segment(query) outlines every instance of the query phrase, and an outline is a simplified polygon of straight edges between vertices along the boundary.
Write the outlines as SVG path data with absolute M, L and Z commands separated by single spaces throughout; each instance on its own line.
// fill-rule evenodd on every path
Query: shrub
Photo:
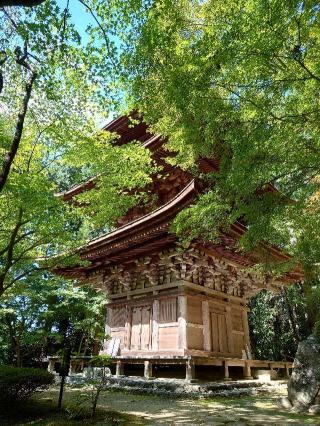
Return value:
M 99 355 L 92 357 L 92 359 L 90 361 L 90 365 L 93 367 L 104 367 L 110 364 L 112 360 L 112 357 L 109 355 Z
M 0 402 L 5 403 L 22 400 L 30 397 L 35 391 L 44 389 L 53 383 L 53 375 L 45 370 L 34 368 L 22 368 L 10 366 L 0 366 Z

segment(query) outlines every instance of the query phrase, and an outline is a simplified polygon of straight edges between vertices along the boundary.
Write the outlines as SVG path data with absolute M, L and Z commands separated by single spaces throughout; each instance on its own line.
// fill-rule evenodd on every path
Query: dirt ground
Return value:
M 320 425 L 320 417 L 309 414 L 298 414 L 280 410 L 275 403 L 279 397 L 285 395 L 285 390 L 266 394 L 229 398 L 219 397 L 208 399 L 200 399 L 196 400 L 167 398 L 158 396 L 140 395 L 128 393 L 109 391 L 104 391 L 101 395 L 99 402 L 99 408 L 114 413 L 118 412 L 125 416 L 122 420 L 115 415 L 112 422 L 103 421 L 94 424 L 158 425 L 238 425 Z M 75 400 L 81 395 L 85 396 L 87 389 L 68 388 L 65 398 L 66 405 Z M 43 394 L 39 395 L 39 399 L 56 400 L 58 389 L 53 389 Z M 52 426 L 56 423 L 47 423 Z M 27 423 L 31 425 L 40 423 Z

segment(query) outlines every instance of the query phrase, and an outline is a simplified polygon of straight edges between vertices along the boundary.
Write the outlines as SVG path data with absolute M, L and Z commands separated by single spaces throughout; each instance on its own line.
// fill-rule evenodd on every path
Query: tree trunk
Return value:
M 95 417 L 96 409 L 99 397 L 100 394 L 103 386 L 102 384 L 100 385 L 99 385 L 96 391 L 93 402 L 92 407 L 92 420 Z
M 15 132 L 11 145 L 10 150 L 5 155 L 2 167 L 0 174 L 0 192 L 2 191 L 6 182 L 8 178 L 11 167 L 18 150 L 22 135 L 24 124 L 26 114 L 28 109 L 28 105 L 31 95 L 33 84 L 37 76 L 35 72 L 32 72 L 31 76 L 25 87 L 25 93 L 17 120 Z M 0 7 L 1 5 L 1 0 L 0 1 Z
M 65 379 L 66 376 L 64 374 L 62 377 L 61 375 L 61 380 L 60 387 L 58 403 L 58 409 L 60 410 L 62 406 L 62 402 L 64 389 Z
M 68 329 L 70 324 L 69 322 L 69 318 L 62 318 L 59 323 L 59 331 L 62 332 L 63 338 L 63 350 L 62 361 L 60 369 L 61 382 L 58 403 L 58 409 L 61 409 L 64 389 L 65 379 L 67 375 L 68 377 L 69 372 L 71 357 L 71 343 L 70 338 L 68 335 Z
M 301 339 L 301 338 L 293 309 L 293 307 L 290 301 L 289 300 L 288 295 L 286 290 L 283 286 L 281 290 L 285 303 L 289 318 L 290 325 L 293 332 L 294 341 L 297 346 Z
M 60 373 L 61 379 L 59 396 L 58 403 L 58 409 L 61 409 L 62 405 L 63 391 L 64 393 L 65 378 L 68 376 L 69 372 L 70 363 L 71 357 L 71 349 L 70 344 L 66 344 L 65 349 L 64 347 L 62 362 Z
M 15 351 L 17 359 L 16 361 L 17 367 L 22 367 L 23 363 L 23 359 L 21 351 L 21 346 L 19 340 L 16 339 L 15 347 Z

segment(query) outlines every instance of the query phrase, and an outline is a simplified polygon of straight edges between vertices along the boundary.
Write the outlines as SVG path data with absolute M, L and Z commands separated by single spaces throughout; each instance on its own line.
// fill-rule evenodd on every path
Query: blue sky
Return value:
M 82 41 L 86 41 L 86 33 L 85 31 L 88 24 L 95 24 L 95 23 L 91 15 L 87 13 L 85 7 L 77 0 L 69 0 L 69 11 L 71 15 L 71 19 L 80 35 L 81 35 Z M 58 5 L 63 9 L 67 6 L 67 0 L 57 0 Z
M 81 42 L 85 44 L 87 38 L 86 29 L 89 24 L 97 25 L 90 13 L 86 12 L 86 8 L 77 0 L 69 0 L 69 11 L 71 15 L 71 21 L 75 26 L 81 37 Z M 114 113 L 110 112 L 109 117 L 106 119 L 102 118 L 98 118 L 97 126 L 100 128 L 110 121 L 114 118 Z M 67 4 L 67 0 L 56 0 L 59 7 L 63 10 Z

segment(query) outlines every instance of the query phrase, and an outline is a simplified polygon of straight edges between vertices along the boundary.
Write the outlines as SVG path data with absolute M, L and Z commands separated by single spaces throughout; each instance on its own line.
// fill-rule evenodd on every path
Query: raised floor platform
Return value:
M 158 365 L 170 365 L 185 366 L 185 378 L 188 382 L 196 379 L 196 366 L 211 366 L 223 368 L 223 380 L 230 380 L 230 367 L 241 367 L 243 374 L 241 379 L 253 379 L 252 370 L 257 369 L 266 369 L 271 371 L 276 370 L 283 370 L 283 377 L 288 378 L 290 374 L 290 369 L 292 369 L 292 363 L 283 361 L 254 360 L 235 358 L 185 356 L 169 356 L 165 357 L 159 356 L 115 356 L 112 361 L 116 366 L 116 377 L 124 376 L 124 367 L 127 365 L 143 365 L 144 369 L 143 375 L 145 379 L 153 379 L 153 366 Z

